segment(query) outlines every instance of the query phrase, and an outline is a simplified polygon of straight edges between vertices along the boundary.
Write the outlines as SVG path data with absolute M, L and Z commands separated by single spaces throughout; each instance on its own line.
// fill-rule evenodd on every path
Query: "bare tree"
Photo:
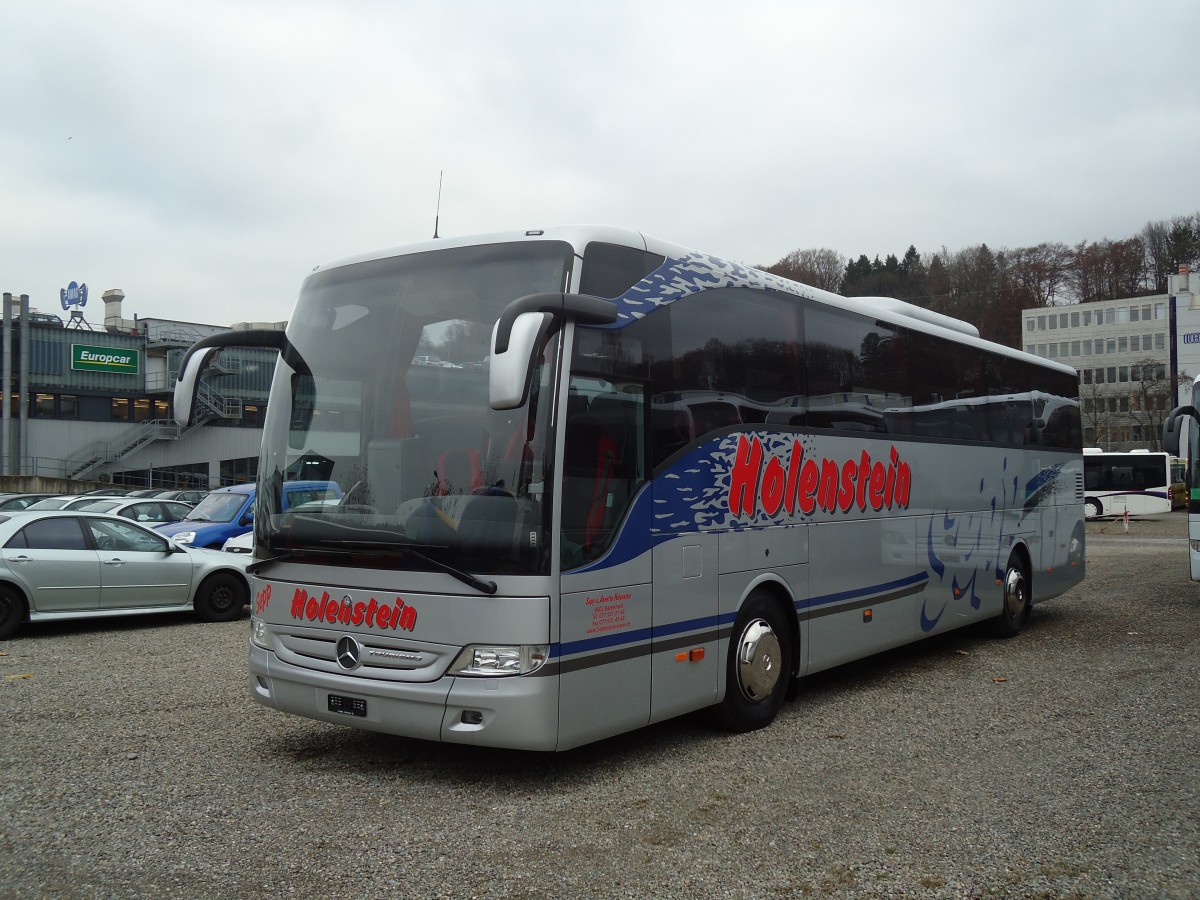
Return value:
M 1153 358 L 1146 358 L 1131 366 L 1132 392 L 1130 398 L 1130 419 L 1141 427 L 1145 440 L 1150 443 L 1150 450 L 1161 450 L 1161 436 L 1164 422 L 1174 404 L 1170 380 L 1167 376 L 1165 364 Z M 1186 372 L 1180 371 L 1179 378 L 1188 377 Z
M 1109 408 L 1110 394 L 1105 390 L 1104 386 L 1090 382 L 1080 384 L 1082 411 L 1082 419 L 1085 431 L 1090 428 L 1092 432 L 1092 445 L 1107 449 L 1111 446 L 1116 416 Z
M 1052 306 L 1066 286 L 1072 259 L 1072 251 L 1067 245 L 1060 243 L 1043 243 L 1032 247 L 1004 251 L 1008 264 L 1008 276 L 1026 295 L 1033 306 L 1043 307 Z
M 826 248 L 796 250 L 791 252 L 771 266 L 761 267 L 766 271 L 822 289 L 833 292 L 838 291 L 846 269 L 847 260 L 834 250 Z

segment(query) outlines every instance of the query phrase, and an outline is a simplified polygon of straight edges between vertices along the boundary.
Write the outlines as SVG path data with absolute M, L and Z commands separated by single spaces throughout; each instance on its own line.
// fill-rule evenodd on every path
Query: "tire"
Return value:
M 15 635 L 25 621 L 26 613 L 25 601 L 20 593 L 8 587 L 0 587 L 0 640 L 6 640 Z
M 1085 499 L 1085 517 L 1090 519 L 1097 518 L 1103 514 L 1103 508 L 1099 500 L 1092 498 Z
M 1029 576 L 1022 560 L 1015 554 L 1009 558 L 1002 587 L 1003 593 L 1003 603 L 1000 613 L 988 622 L 989 631 L 993 636 L 1006 639 L 1018 635 L 1030 617 L 1031 601 L 1029 587 Z
M 783 607 L 764 591 L 755 591 L 749 596 L 737 618 L 731 635 L 726 670 L 726 687 L 724 700 L 716 709 L 716 718 L 723 727 L 736 732 L 747 732 L 765 727 L 774 720 L 785 698 L 792 674 L 792 648 L 791 632 Z
M 232 621 L 240 617 L 249 598 L 249 592 L 246 583 L 239 577 L 230 573 L 222 572 L 210 576 L 198 587 L 194 600 L 194 608 L 197 615 L 201 620 L 209 622 L 225 622 Z

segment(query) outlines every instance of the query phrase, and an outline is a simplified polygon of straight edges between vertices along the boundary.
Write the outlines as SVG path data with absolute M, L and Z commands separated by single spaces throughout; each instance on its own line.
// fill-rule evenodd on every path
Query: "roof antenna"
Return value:
M 439 186 L 437 200 L 437 204 L 435 212 L 435 227 L 433 235 L 433 239 L 439 239 L 438 229 L 440 214 L 440 201 L 442 189 L 442 183 L 443 171 L 439 170 Z

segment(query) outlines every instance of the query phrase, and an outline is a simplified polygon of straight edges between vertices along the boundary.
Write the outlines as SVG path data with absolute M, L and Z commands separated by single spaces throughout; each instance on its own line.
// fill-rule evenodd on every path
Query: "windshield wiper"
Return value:
M 323 548 L 330 548 L 335 552 L 340 551 L 349 552 L 360 550 L 389 554 L 394 553 L 412 555 L 431 566 L 453 577 L 457 580 L 487 595 L 495 594 L 498 588 L 494 581 L 481 579 L 428 555 L 417 548 L 422 547 L 429 549 L 445 549 L 444 545 L 420 545 L 403 539 L 392 543 L 381 543 L 373 541 L 359 540 L 317 539 L 312 542 Z M 381 532 L 387 536 L 402 537 L 388 532 Z

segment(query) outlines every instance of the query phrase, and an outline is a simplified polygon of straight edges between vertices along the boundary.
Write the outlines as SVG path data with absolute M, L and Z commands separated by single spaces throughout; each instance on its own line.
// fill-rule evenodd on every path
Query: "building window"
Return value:
M 1092 355 L 1092 342 L 1089 338 L 1088 340 L 1082 340 L 1082 355 L 1087 356 Z
M 1162 332 L 1155 335 L 1155 350 L 1161 350 L 1165 349 L 1165 336 Z
M 113 397 L 111 401 L 110 408 L 110 418 L 114 421 L 130 421 L 131 417 L 131 404 L 128 398 Z
M 1045 316 L 1040 314 L 1037 318 L 1037 330 L 1045 330 Z
M 1116 310 L 1117 314 L 1117 324 L 1126 324 L 1129 320 L 1129 309 L 1125 307 L 1121 307 Z
M 258 464 L 258 457 L 247 457 L 238 459 L 224 460 L 220 461 L 220 481 L 222 485 L 228 485 L 250 483 L 256 480 Z
M 1082 312 L 1083 320 L 1083 325 L 1088 327 L 1091 323 L 1092 314 L 1090 310 L 1086 310 Z
M 1053 330 L 1058 328 L 1058 317 L 1054 315 L 1050 315 L 1048 321 L 1048 327 Z
M 1129 366 L 1120 366 L 1118 372 L 1119 370 L 1119 382 L 1128 382 L 1129 378 Z
M 1080 312 L 1072 312 L 1070 320 L 1071 327 L 1076 328 L 1080 326 Z
M 1139 307 L 1134 306 L 1129 309 L 1129 321 L 1134 322 L 1139 321 Z
M 1105 324 L 1116 324 L 1116 312 L 1115 308 L 1109 308 L 1104 311 Z
M 1057 351 L 1058 345 L 1055 343 L 1051 343 L 1049 346 L 1049 359 L 1057 359 Z
M 1140 349 L 1140 337 L 1137 335 L 1131 335 L 1130 338 L 1130 350 L 1137 353 Z
M 1144 321 L 1149 321 L 1151 318 L 1151 304 L 1145 304 L 1141 307 L 1142 319 Z
M 1059 325 L 1062 329 L 1068 327 L 1068 313 L 1063 313 L 1059 315 Z
M 1162 303 L 1156 303 L 1154 306 L 1154 319 L 1159 320 L 1166 318 L 1165 311 L 1165 305 Z
M 1118 352 L 1124 353 L 1129 351 L 1128 336 L 1122 336 L 1118 338 Z
M 1105 383 L 1104 374 L 1105 371 L 1104 368 L 1095 368 L 1095 384 L 1101 384 Z
M 1026 331 L 1030 332 L 1034 331 L 1035 327 L 1035 319 L 1031 317 L 1026 320 Z
M 1113 338 L 1107 338 L 1107 353 L 1112 354 L 1116 353 L 1116 340 Z
M 59 418 L 66 420 L 77 420 L 79 415 L 78 397 L 74 395 L 68 395 L 64 394 L 59 396 Z
M 1038 344 L 1037 347 L 1038 347 L 1037 354 L 1038 355 L 1044 358 L 1047 354 L 1046 344 Z
M 1092 369 L 1088 369 L 1083 369 L 1081 373 L 1082 379 L 1082 384 L 1093 384 Z
M 1059 349 L 1059 354 L 1061 358 L 1066 358 L 1069 354 L 1069 342 L 1060 342 Z
M 151 401 L 147 398 L 140 398 L 135 400 L 133 405 L 134 413 L 134 421 L 139 423 L 149 421 L 152 417 L 152 408 Z
M 54 418 L 54 394 L 36 393 L 32 399 L 30 404 L 31 410 L 31 416 L 34 418 Z
M 1113 383 L 1117 383 L 1117 367 L 1113 366 L 1107 367 L 1106 374 L 1107 382 L 1111 384 Z
M 1078 357 L 1080 354 L 1080 350 L 1081 346 L 1080 341 L 1071 341 L 1071 350 L 1070 355 L 1073 357 Z

